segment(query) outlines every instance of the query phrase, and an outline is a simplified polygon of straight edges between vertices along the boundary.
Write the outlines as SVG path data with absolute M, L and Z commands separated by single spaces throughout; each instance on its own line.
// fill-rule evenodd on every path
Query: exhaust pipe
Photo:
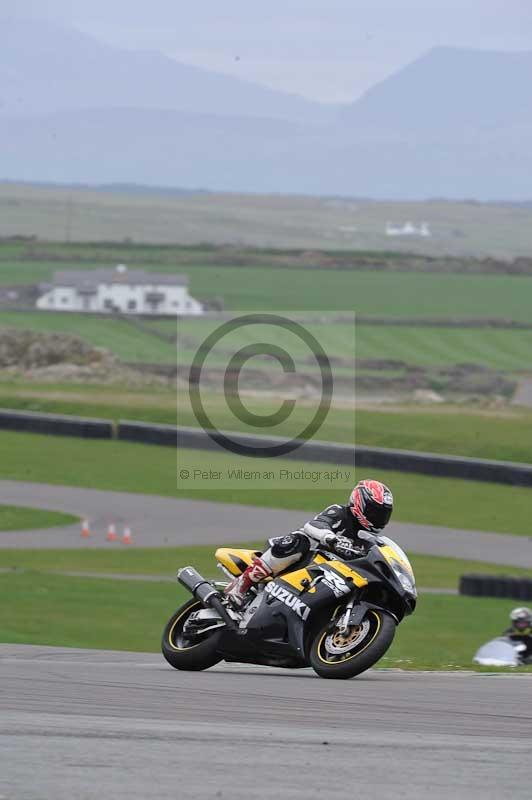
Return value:
M 178 570 L 177 577 L 178 581 L 206 606 L 214 608 L 226 624 L 227 628 L 237 629 L 237 625 L 227 611 L 225 606 L 222 601 L 220 592 L 214 588 L 212 584 L 204 578 L 193 567 L 189 566 Z

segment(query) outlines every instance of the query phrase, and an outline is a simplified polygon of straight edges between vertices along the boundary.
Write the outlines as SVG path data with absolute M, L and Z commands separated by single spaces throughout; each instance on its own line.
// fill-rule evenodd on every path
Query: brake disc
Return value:
M 344 634 L 337 630 L 328 635 L 325 641 L 325 647 L 328 652 L 332 654 L 341 654 L 351 650 L 365 639 L 369 631 L 370 625 L 369 621 L 365 620 L 361 625 L 355 626 L 351 626 Z

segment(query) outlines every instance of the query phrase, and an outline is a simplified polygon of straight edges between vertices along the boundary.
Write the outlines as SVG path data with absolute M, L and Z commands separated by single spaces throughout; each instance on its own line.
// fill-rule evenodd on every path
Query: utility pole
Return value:
M 72 220 L 73 202 L 72 194 L 70 193 L 67 199 L 65 219 L 65 242 L 70 243 L 71 239 Z

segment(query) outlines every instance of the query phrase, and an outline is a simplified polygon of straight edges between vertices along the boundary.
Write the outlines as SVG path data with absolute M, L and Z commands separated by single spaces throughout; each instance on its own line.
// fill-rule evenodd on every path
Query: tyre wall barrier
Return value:
M 511 599 L 518 601 L 528 601 L 532 600 L 532 579 L 511 577 L 500 575 L 466 574 L 460 577 L 459 588 L 459 593 L 463 595 L 477 597 L 491 597 Z
M 0 409 L 0 429 L 45 434 L 70 436 L 95 439 L 111 439 L 114 435 L 114 426 L 112 422 L 107 420 L 61 415 L 45 414 L 31 412 L 13 411 Z
M 360 445 L 354 446 L 310 440 L 302 443 L 297 448 L 286 454 L 283 458 L 361 468 L 368 468 L 506 484 L 517 486 L 532 487 L 532 465 L 443 455 L 372 447 Z M 235 442 L 246 447 L 250 454 L 260 456 L 265 449 L 285 442 L 282 438 L 233 433 L 208 434 L 202 429 L 122 420 L 116 425 L 108 420 L 0 409 L 0 429 L 47 434 L 103 439 L 117 438 L 121 440 L 189 449 L 197 449 L 223 453 L 227 452 L 220 440 L 221 435 L 226 435 Z
M 479 459 L 419 452 L 357 446 L 356 451 L 356 462 L 358 466 L 425 474 L 441 477 L 448 477 L 506 484 L 515 486 L 532 487 L 532 465 Z
M 118 434 L 117 438 L 121 440 L 142 443 L 166 446 L 170 446 L 176 448 L 178 443 L 178 429 L 174 426 L 159 424 L 150 424 L 131 421 L 124 421 L 120 420 L 118 427 Z
M 527 487 L 532 487 L 532 465 L 509 462 L 493 461 L 410 451 L 396 450 L 359 445 L 354 446 L 310 440 L 302 443 L 298 448 L 287 454 L 283 458 L 334 464 L 338 466 L 352 466 L 396 471 L 497 483 Z M 119 438 L 143 442 L 218 452 L 226 452 L 219 439 L 222 434 L 226 435 L 233 441 L 260 455 L 261 450 L 285 442 L 281 438 L 226 432 L 208 434 L 201 428 L 178 427 L 119 421 Z

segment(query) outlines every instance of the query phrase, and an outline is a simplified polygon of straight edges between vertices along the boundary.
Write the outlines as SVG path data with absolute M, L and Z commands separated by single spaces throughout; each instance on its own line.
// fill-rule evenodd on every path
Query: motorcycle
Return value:
M 501 636 L 490 641 L 481 646 L 473 658 L 473 662 L 480 665 L 489 666 L 505 666 L 514 667 L 526 665 L 532 663 L 532 656 L 526 657 L 527 645 L 517 638 L 513 638 L 509 636 Z
M 312 550 L 305 562 L 252 587 L 244 606 L 236 610 L 222 592 L 227 583 L 206 580 L 191 565 L 178 570 L 178 580 L 194 596 L 173 614 L 162 633 L 162 653 L 169 664 L 180 670 L 204 670 L 223 660 L 287 668 L 312 667 L 320 677 L 347 679 L 360 674 L 378 662 L 391 645 L 398 624 L 416 608 L 417 593 L 413 569 L 404 551 L 390 537 L 359 533 L 369 543 L 366 551 L 343 552 L 339 555 L 322 549 Z M 219 567 L 231 579 L 241 574 L 261 552 L 244 549 L 220 548 L 214 553 Z

